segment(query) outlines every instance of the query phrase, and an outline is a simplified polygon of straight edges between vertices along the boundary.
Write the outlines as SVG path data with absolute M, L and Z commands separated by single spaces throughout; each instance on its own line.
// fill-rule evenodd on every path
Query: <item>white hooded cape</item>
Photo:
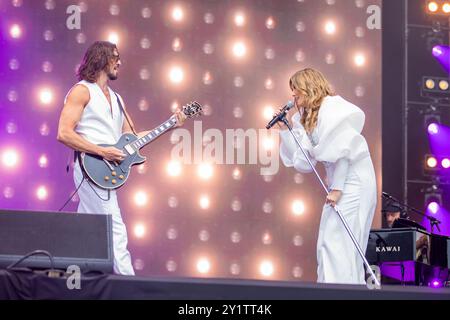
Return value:
M 369 156 L 369 150 L 365 139 L 361 134 L 365 121 L 365 114 L 360 108 L 338 96 L 327 96 L 323 101 L 319 111 L 317 127 L 313 130 L 313 141 L 309 138 L 300 122 L 300 113 L 295 114 L 292 119 L 294 131 L 301 142 L 302 146 L 308 154 L 314 165 L 317 161 L 323 162 L 334 163 L 341 159 L 347 159 L 350 164 Z M 290 167 L 295 166 L 297 170 L 307 172 L 311 171 L 306 160 L 288 131 L 284 131 L 280 133 L 282 141 L 280 152 L 281 157 L 285 166 Z

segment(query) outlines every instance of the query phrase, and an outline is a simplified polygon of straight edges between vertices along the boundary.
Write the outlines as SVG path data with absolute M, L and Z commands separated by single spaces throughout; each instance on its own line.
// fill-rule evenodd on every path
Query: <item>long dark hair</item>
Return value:
M 85 80 L 92 83 L 96 81 L 99 73 L 107 67 L 111 58 L 114 57 L 114 50 L 118 50 L 115 44 L 105 41 L 97 41 L 88 48 L 85 54 L 82 62 L 77 72 L 78 81 Z

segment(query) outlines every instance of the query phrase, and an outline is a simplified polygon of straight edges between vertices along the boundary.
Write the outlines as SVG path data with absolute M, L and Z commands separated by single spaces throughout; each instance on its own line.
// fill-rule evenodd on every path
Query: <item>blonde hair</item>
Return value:
M 303 102 L 300 122 L 308 133 L 312 132 L 316 126 L 318 121 L 318 116 L 321 104 L 323 100 L 326 96 L 334 96 L 335 94 L 332 89 L 330 84 L 321 72 L 312 68 L 308 68 L 296 72 L 290 79 L 289 83 L 291 90 L 296 90 L 300 91 L 304 98 Z

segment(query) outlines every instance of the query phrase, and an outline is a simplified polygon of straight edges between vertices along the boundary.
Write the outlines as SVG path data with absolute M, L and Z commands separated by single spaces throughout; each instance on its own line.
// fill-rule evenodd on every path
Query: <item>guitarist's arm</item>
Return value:
M 77 151 L 99 155 L 109 161 L 122 161 L 125 155 L 119 150 L 113 147 L 100 147 L 88 141 L 78 134 L 75 130 L 76 127 L 81 118 L 84 108 L 90 100 L 89 90 L 84 85 L 76 85 L 71 91 L 67 97 L 66 102 L 60 116 L 58 129 L 57 140 L 69 147 Z

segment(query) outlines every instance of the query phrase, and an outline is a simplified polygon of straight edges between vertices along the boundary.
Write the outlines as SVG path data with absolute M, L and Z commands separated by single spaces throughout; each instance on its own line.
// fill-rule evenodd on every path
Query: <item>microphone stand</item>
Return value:
M 384 197 L 388 199 L 398 203 L 399 204 L 403 207 L 408 209 L 418 214 L 423 217 L 427 218 L 429 220 L 431 228 L 431 232 L 432 234 L 435 226 L 440 233 L 441 231 L 439 225 L 441 221 L 418 210 L 413 207 L 409 206 L 402 202 L 401 202 L 392 196 L 386 193 L 384 193 Z
M 357 241 L 346 220 L 340 211 L 337 205 L 333 207 L 343 224 L 355 247 L 364 263 L 372 279 L 374 280 L 377 287 L 380 288 L 380 283 L 378 279 L 369 264 L 360 246 Z M 308 156 L 297 137 L 293 131 L 292 127 L 286 117 L 286 112 L 281 115 L 280 120 L 286 125 L 294 139 L 297 145 L 300 149 L 314 172 L 317 178 L 328 196 L 329 191 Z

